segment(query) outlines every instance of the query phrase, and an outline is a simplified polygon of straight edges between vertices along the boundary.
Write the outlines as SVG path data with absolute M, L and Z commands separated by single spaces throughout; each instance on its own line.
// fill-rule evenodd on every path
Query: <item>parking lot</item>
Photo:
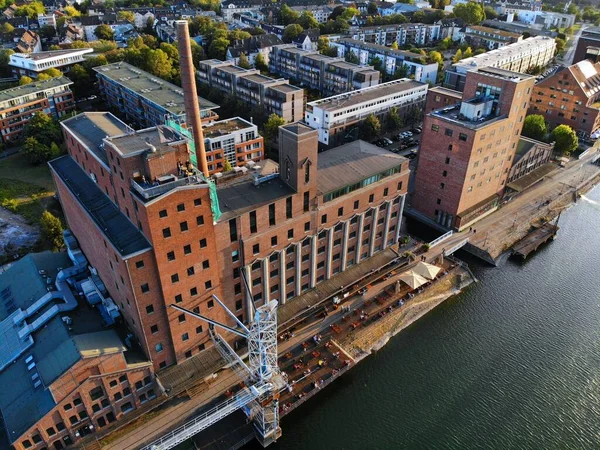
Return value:
M 422 131 L 422 126 L 416 126 L 404 131 L 389 134 L 389 136 L 382 136 L 372 142 L 373 144 L 386 149 L 392 152 L 400 154 L 410 159 L 416 158 L 419 147 L 420 139 Z

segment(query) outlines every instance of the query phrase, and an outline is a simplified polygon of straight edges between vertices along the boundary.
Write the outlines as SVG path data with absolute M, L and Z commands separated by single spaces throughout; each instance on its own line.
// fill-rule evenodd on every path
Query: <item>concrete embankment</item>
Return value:
M 475 281 L 467 270 L 458 265 L 451 273 L 408 301 L 400 308 L 395 309 L 369 327 L 359 328 L 337 343 L 358 362 L 384 346 L 395 335 L 419 319 L 449 298 L 459 293 L 466 287 Z

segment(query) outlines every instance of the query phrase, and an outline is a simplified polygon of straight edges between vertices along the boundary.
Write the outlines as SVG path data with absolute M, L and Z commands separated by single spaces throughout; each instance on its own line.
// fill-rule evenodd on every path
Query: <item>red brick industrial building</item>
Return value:
M 581 136 L 588 137 L 600 127 L 600 63 L 594 63 L 588 60 L 583 60 L 569 67 L 563 68 L 556 73 L 546 78 L 535 85 L 532 94 L 529 113 L 542 115 L 552 128 L 562 124 L 569 125 Z
M 98 272 L 128 326 L 157 370 L 184 360 L 201 351 L 209 341 L 208 328 L 167 306 L 177 304 L 223 322 L 228 322 L 226 315 L 213 301 L 212 294 L 218 295 L 243 321 L 252 321 L 253 312 L 252 299 L 259 305 L 274 298 L 284 303 L 349 267 L 397 242 L 409 173 L 408 160 L 360 140 L 317 155 L 318 132 L 297 123 L 280 128 L 280 168 L 270 160 L 262 161 L 259 168 L 220 177 L 216 186 L 206 182 L 196 169 L 180 171 L 176 162 L 189 160 L 188 141 L 173 128 L 161 126 L 133 132 L 108 113 L 90 113 L 62 122 L 69 154 L 50 163 L 65 216 L 85 255 Z
M 481 68 L 467 72 L 462 101 L 433 111 L 426 115 L 416 177 L 413 207 L 446 228 L 462 229 L 496 208 L 498 201 L 504 190 L 507 177 L 513 161 L 535 80 L 532 76 L 496 68 Z M 439 95 L 433 91 L 430 95 Z

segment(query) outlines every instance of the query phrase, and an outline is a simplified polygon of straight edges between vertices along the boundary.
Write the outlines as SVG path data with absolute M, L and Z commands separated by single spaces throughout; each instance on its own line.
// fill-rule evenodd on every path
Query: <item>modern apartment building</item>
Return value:
M 356 139 L 359 133 L 354 132 L 367 117 L 372 114 L 379 116 L 380 120 L 385 124 L 385 116 L 392 108 L 396 108 L 400 116 L 404 116 L 408 113 L 415 113 L 411 109 L 422 111 L 424 107 L 427 94 L 428 85 L 409 79 L 400 79 L 371 87 L 314 101 L 306 104 L 305 123 L 312 128 L 318 130 L 319 142 L 326 146 L 338 145 L 345 141 Z
M 331 46 L 337 48 L 339 57 L 344 58 L 349 51 L 358 57 L 360 66 L 370 65 L 375 58 L 378 58 L 382 61 L 383 70 L 389 75 L 393 75 L 399 70 L 405 70 L 405 77 L 409 77 L 419 82 L 436 84 L 437 80 L 438 68 L 438 63 L 427 63 L 423 56 L 408 51 L 392 49 L 383 45 L 368 43 L 352 39 L 342 38 L 334 42 L 331 42 Z
M 533 91 L 529 110 L 529 114 L 541 114 L 552 128 L 562 124 L 568 125 L 578 132 L 581 137 L 588 137 L 600 128 L 600 63 L 593 63 L 588 60 L 583 60 L 569 67 L 564 67 L 537 83 Z
M 262 75 L 258 69 L 244 69 L 235 65 L 233 61 L 222 61 L 214 59 L 201 61 L 197 73 L 198 81 L 212 88 L 217 89 L 228 95 L 233 95 L 240 101 L 251 107 L 263 108 L 268 115 L 274 113 L 284 118 L 288 122 L 294 122 L 302 119 L 304 111 L 304 90 L 289 84 L 288 80 L 282 78 L 275 79 Z
M 537 36 L 528 38 L 523 40 L 492 51 L 461 60 L 460 62 L 453 64 L 446 74 L 444 86 L 456 90 L 463 91 L 465 85 L 466 73 L 474 69 L 489 67 L 498 68 L 516 72 L 524 73 L 528 70 L 536 66 L 543 67 L 547 66 L 554 57 L 556 46 L 554 38 L 543 36 Z
M 120 62 L 93 68 L 96 72 L 100 91 L 107 104 L 129 121 L 142 128 L 163 124 L 167 118 L 185 124 L 184 94 L 182 88 L 166 81 L 125 62 Z M 203 98 L 198 97 L 202 118 L 206 122 L 217 120 L 218 116 L 215 111 L 219 106 Z
M 188 157 L 188 142 L 175 130 L 165 125 L 135 132 L 129 131 L 110 114 L 94 113 L 73 118 L 63 124 L 69 154 L 50 163 L 66 219 L 87 258 L 95 268 L 121 312 L 125 322 L 157 370 L 185 360 L 200 352 L 210 340 L 206 325 L 190 319 L 167 305 L 176 304 L 224 323 L 232 322 L 226 313 L 215 304 L 212 294 L 216 295 L 243 321 L 253 321 L 253 299 L 257 305 L 275 299 L 283 303 L 397 242 L 409 172 L 408 160 L 360 140 L 318 155 L 318 132 L 304 125 L 292 124 L 279 128 L 281 171 L 276 163 L 266 160 L 253 169 L 218 178 L 215 186 L 194 170 L 178 171 L 177 161 Z
M 502 48 L 513 43 L 520 42 L 523 38 L 522 34 L 506 31 L 496 29 L 478 25 L 469 25 L 465 27 L 464 35 L 464 41 L 475 47 L 482 47 L 490 50 Z
M 18 77 L 25 75 L 33 78 L 37 78 L 38 74 L 50 68 L 55 68 L 63 72 L 67 71 L 72 65 L 84 62 L 84 55 L 94 51 L 90 48 L 81 48 L 83 49 L 61 50 L 32 53 L 15 53 L 9 56 L 9 64 L 14 75 Z
M 203 127 L 203 131 L 207 156 L 208 168 L 211 175 L 222 171 L 225 160 L 229 162 L 232 168 L 245 166 L 248 162 L 252 161 L 256 163 L 264 159 L 264 141 L 263 137 L 259 135 L 257 126 L 239 117 L 214 122 L 207 126 Z
M 515 157 L 522 127 L 535 81 L 535 77 L 501 69 L 486 67 L 467 72 L 462 101 L 458 104 L 431 111 L 425 118 L 415 182 L 414 208 L 443 226 L 452 229 L 463 229 L 495 209 L 505 189 L 507 179 Z
M 391 46 L 395 41 L 400 45 L 405 45 L 409 44 L 420 45 L 428 45 L 440 39 L 440 34 L 441 28 L 439 24 L 405 23 L 404 24 L 361 27 L 347 33 L 347 37 L 367 43 L 371 43 L 386 46 Z
M 29 84 L 0 91 L 0 134 L 3 143 L 18 140 L 21 136 L 24 127 L 36 112 L 43 112 L 57 118 L 63 117 L 75 108 L 75 102 L 70 87 L 72 81 L 65 77 L 58 77 L 35 82 Z
M 129 413 L 163 393 L 155 380 L 152 365 L 130 349 L 129 353 L 115 329 L 107 329 L 97 309 L 81 303 L 70 286 L 89 274 L 86 262 L 73 266 L 66 252 L 55 253 L 45 252 L 27 255 L 0 274 L 0 328 L 2 332 L 2 351 L 0 355 L 0 409 L 7 438 L 15 450 L 40 449 L 44 448 L 63 449 L 75 444 L 82 437 L 123 418 Z
M 343 58 L 336 58 L 323 55 L 313 51 L 302 50 L 291 44 L 285 44 L 273 47 L 269 63 L 270 71 L 297 80 L 300 85 L 317 90 L 324 96 L 334 95 L 379 84 L 380 73 L 371 66 L 362 66 L 346 62 Z

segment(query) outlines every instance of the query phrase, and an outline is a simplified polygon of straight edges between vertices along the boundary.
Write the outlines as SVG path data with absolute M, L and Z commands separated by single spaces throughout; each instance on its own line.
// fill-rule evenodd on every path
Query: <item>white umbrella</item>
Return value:
M 399 276 L 399 279 L 405 283 L 413 289 L 416 289 L 429 281 L 427 279 L 411 270 L 411 271 L 406 272 Z
M 431 280 L 435 278 L 436 276 L 441 270 L 440 268 L 434 265 L 420 261 L 413 269 L 413 271 L 421 276 Z

